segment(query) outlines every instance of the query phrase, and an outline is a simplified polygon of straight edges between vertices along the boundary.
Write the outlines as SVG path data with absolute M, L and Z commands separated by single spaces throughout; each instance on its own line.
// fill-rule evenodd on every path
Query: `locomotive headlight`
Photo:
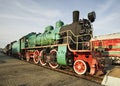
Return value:
M 92 22 L 94 22 L 96 18 L 96 14 L 93 10 L 93 12 L 88 13 L 88 19 Z

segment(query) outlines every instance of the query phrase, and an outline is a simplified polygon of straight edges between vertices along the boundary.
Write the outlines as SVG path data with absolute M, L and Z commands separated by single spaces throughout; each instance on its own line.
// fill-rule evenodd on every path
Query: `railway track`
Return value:
M 48 66 L 49 65 L 43 66 L 39 64 L 35 64 L 31 59 L 29 62 L 31 64 L 32 64 L 42 67 L 48 69 L 59 72 L 70 75 L 71 76 L 72 76 L 85 79 L 96 83 L 101 84 L 101 83 L 103 79 L 104 78 L 102 78 L 98 76 L 94 76 L 93 74 L 93 76 L 89 74 L 83 75 L 79 75 L 74 72 L 72 68 L 63 68 L 57 69 L 59 68 L 55 69 L 54 69 Z M 21 60 L 26 62 L 28 61 L 25 60 Z M 69 71 L 69 69 L 70 69 L 70 70 Z
M 63 69 L 51 69 L 50 67 L 46 66 L 44 67 L 48 69 L 49 69 L 63 73 L 73 76 L 80 78 L 81 78 L 91 81 L 101 84 L 102 80 L 103 79 L 95 76 L 92 76 L 88 74 L 84 75 L 79 75 L 73 72 L 74 71 L 70 71 Z M 40 64 L 40 66 L 41 66 L 41 65 Z

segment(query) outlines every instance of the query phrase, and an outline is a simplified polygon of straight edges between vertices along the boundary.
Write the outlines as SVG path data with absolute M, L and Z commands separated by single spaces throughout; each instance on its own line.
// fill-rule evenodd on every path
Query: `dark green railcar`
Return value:
M 20 48 L 21 50 L 20 45 L 20 40 L 17 41 L 16 41 L 11 45 L 12 47 L 12 55 L 15 55 L 13 56 L 18 55 L 20 54 Z

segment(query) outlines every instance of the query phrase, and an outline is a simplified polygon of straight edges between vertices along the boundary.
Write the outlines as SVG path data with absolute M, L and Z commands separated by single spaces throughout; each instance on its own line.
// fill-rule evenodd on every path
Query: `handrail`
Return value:
M 71 42 L 75 43 L 73 44 L 78 43 L 76 42 L 69 36 L 65 37 L 61 37 L 63 38 L 67 38 L 67 37 L 73 41 Z M 84 43 L 86 42 L 77 42 L 79 43 Z
M 70 30 L 65 30 L 67 31 L 63 31 L 59 33 L 58 34 L 66 32 L 68 33 L 69 32 L 75 37 L 84 36 L 85 35 L 89 35 L 87 34 L 77 35 L 77 36 Z M 92 36 L 92 35 L 91 34 L 91 36 Z
M 60 33 L 67 33 L 68 34 L 61 38 L 64 39 L 66 38 L 67 40 L 66 41 L 69 46 L 70 49 L 70 44 L 68 43 L 70 39 L 70 41 L 72 41 L 72 43 L 74 43 L 76 47 L 75 50 L 79 50 L 79 46 L 81 43 L 82 47 L 81 50 L 84 50 L 84 48 L 83 47 L 85 47 L 85 45 L 84 45 L 85 43 L 89 43 L 89 41 L 86 42 L 79 42 L 79 37 L 82 37 L 87 35 L 90 35 L 91 37 L 93 36 L 91 34 L 83 34 L 83 35 L 78 35 L 77 36 L 70 30 L 63 31 L 59 33 L 60 34 Z M 69 36 L 71 34 L 73 36 L 73 38 L 71 36 Z M 75 40 L 72 39 L 75 38 Z M 89 44 L 89 45 L 91 45 Z M 90 48 L 90 46 L 89 47 Z M 75 41 L 76 40 L 76 41 Z M 72 49 L 71 49 L 72 50 Z

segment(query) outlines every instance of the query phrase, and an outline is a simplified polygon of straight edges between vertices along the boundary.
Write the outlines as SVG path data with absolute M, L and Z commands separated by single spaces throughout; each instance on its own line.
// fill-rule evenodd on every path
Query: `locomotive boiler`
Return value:
M 55 30 L 53 26 L 51 26 L 51 25 L 46 27 L 44 33 L 41 34 L 41 33 L 38 34 L 36 38 L 36 44 L 37 46 L 42 45 L 49 45 L 54 44 L 60 39 L 60 35 L 58 34 L 60 29 L 64 24 L 62 21 L 57 21 L 59 22 L 56 22 Z

